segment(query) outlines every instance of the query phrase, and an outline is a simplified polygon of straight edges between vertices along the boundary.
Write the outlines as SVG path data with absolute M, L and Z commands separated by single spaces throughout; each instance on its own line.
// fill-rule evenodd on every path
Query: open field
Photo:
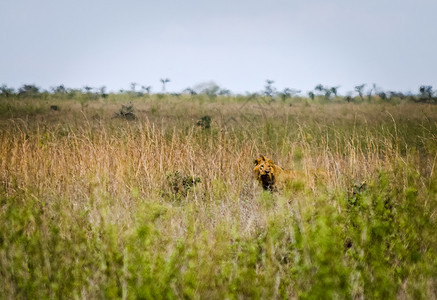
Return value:
M 403 102 L 325 103 L 303 99 L 291 102 L 269 101 L 262 98 L 153 95 L 130 99 L 127 95 L 111 95 L 105 99 L 0 99 L 0 298 L 140 298 L 144 299 L 181 298 L 221 299 L 228 298 L 260 298 L 433 299 L 437 296 L 437 105 Z M 303 175 L 278 193 L 265 192 L 252 177 L 253 160 L 260 154 L 267 155 L 283 168 L 299 170 Z M 119 115 L 122 105 L 128 106 L 130 100 L 133 107 L 134 121 Z M 210 128 L 204 123 L 197 124 L 203 116 L 211 116 Z M 314 178 L 314 170 L 322 171 L 325 176 Z

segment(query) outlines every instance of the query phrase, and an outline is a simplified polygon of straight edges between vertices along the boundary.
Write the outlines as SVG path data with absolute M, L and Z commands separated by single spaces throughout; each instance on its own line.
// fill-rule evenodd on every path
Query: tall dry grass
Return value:
M 434 106 L 407 104 L 394 105 L 372 104 L 318 104 L 298 103 L 291 106 L 280 103 L 192 100 L 169 98 L 133 101 L 137 120 L 129 121 L 112 118 L 122 103 L 113 98 L 110 102 L 92 102 L 85 106 L 72 101 L 61 103 L 61 112 L 49 111 L 43 104 L 37 103 L 41 110 L 27 115 L 22 104 L 13 104 L 0 125 L 1 238 L 0 259 L 3 297 L 59 298 L 65 296 L 79 298 L 111 297 L 130 298 L 255 298 L 302 297 L 369 298 L 436 297 L 436 243 L 433 233 L 436 223 L 437 195 L 435 167 L 437 154 L 437 112 Z M 251 176 L 253 161 L 260 153 L 268 155 L 285 168 L 302 170 L 305 175 L 279 194 L 263 192 Z M 176 173 L 199 178 L 201 182 L 179 194 L 173 194 L 169 177 Z M 196 126 L 196 120 L 204 115 L 212 115 L 213 122 L 211 130 Z M 313 176 L 315 170 L 322 170 L 326 176 L 319 180 Z

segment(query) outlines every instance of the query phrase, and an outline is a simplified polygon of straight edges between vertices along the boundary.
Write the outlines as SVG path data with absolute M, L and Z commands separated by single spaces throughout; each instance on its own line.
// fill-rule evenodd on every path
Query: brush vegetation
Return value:
M 437 106 L 407 102 L 382 103 L 378 100 L 362 103 L 326 103 L 304 98 L 283 101 L 261 97 L 151 95 L 133 98 L 126 95 L 110 95 L 100 99 L 28 98 L 0 98 L 0 298 L 80 298 L 167 299 L 313 298 L 428 299 L 437 297 Z M 283 168 L 299 170 L 303 175 L 278 193 L 266 192 L 252 177 L 253 160 L 260 154 L 267 155 Z M 321 170 L 326 176 L 314 179 L 313 170 Z

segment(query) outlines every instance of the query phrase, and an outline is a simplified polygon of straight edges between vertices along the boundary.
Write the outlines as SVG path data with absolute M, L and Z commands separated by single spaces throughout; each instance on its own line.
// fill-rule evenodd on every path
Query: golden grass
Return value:
M 131 279 L 133 275 L 129 259 L 143 246 L 151 250 L 149 259 L 158 261 L 161 256 L 169 260 L 175 259 L 175 267 L 185 274 L 192 268 L 197 282 L 168 281 L 173 297 L 207 297 L 220 298 L 227 295 L 273 297 L 279 293 L 292 297 L 300 296 L 307 283 L 299 285 L 299 280 L 292 279 L 281 263 L 290 254 L 284 254 L 296 238 L 292 231 L 293 226 L 298 226 L 303 234 L 315 226 L 312 222 L 320 212 L 320 207 L 340 216 L 346 214 L 344 200 L 353 195 L 353 186 L 364 181 L 371 182 L 377 179 L 382 170 L 398 174 L 396 186 L 408 187 L 411 174 L 416 174 L 419 187 L 429 185 L 428 178 L 435 178 L 437 110 L 434 106 L 410 104 L 391 105 L 375 104 L 285 105 L 281 103 L 223 102 L 190 101 L 170 98 L 133 100 L 137 121 L 127 121 L 113 118 L 121 102 L 89 102 L 86 107 L 71 101 L 59 102 L 61 112 L 47 111 L 26 116 L 17 108 L 0 122 L 0 183 L 5 199 L 14 199 L 19 203 L 32 199 L 42 212 L 41 216 L 22 225 L 24 232 L 31 236 L 37 230 L 42 230 L 41 254 L 46 257 L 43 272 L 54 272 L 55 267 L 49 265 L 54 251 L 46 240 L 51 234 L 50 224 L 56 223 L 61 239 L 74 241 L 73 224 L 81 226 L 87 240 L 102 244 L 98 247 L 86 246 L 100 256 L 117 250 L 121 258 L 120 267 L 114 273 L 89 262 L 94 272 L 70 291 L 70 296 L 93 297 L 102 296 L 100 289 L 115 276 L 122 297 L 135 297 Z M 283 168 L 300 170 L 305 175 L 283 192 L 274 194 L 264 192 L 252 176 L 253 159 L 262 153 L 270 156 Z M 233 268 L 242 260 L 231 253 L 252 253 L 243 240 L 257 240 L 272 230 L 273 223 L 281 233 L 280 244 L 265 245 L 267 260 L 257 269 Z M 168 174 L 176 171 L 201 178 L 201 182 L 182 197 L 172 197 L 164 194 Z M 265 279 L 255 294 L 240 287 L 233 290 L 222 278 L 251 278 L 252 271 Z M 131 241 L 140 227 L 151 221 L 158 237 L 140 246 Z M 2 291 L 6 297 L 23 295 L 14 283 L 14 276 L 9 273 Z M 211 115 L 214 121 L 210 131 L 194 125 L 202 115 Z M 350 284 L 347 296 L 363 294 L 362 280 Z M 3 249 L 2 265 L 10 271 L 9 250 Z M 313 170 L 322 170 L 325 175 L 322 180 L 314 180 Z M 3 202 L 0 217 L 4 218 L 11 203 Z M 64 253 L 65 264 L 74 264 L 74 258 Z M 181 259 L 192 262 L 179 266 L 176 261 L 179 252 Z M 193 256 L 183 250 L 181 245 L 190 248 Z M 185 290 L 192 284 L 193 290 Z M 44 109 L 48 104 L 40 104 Z

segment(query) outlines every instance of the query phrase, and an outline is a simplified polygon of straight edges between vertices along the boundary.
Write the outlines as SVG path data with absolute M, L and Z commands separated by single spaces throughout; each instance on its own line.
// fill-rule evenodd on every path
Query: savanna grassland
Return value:
M 332 298 L 349 299 L 436 299 L 437 292 L 437 106 L 399 101 L 384 104 L 380 99 L 357 103 L 326 103 L 309 99 L 283 101 L 257 97 L 223 97 L 154 95 L 132 98 L 124 94 L 93 100 L 83 98 L 63 99 L 53 96 L 43 99 L 21 98 L 1 98 L 0 106 L 0 299 L 86 298 L 161 299 L 183 298 L 218 299 Z M 302 171 L 302 177 L 290 182 L 285 190 L 275 193 L 265 192 L 252 177 L 253 160 L 260 154 L 267 155 L 284 168 Z M 312 176 L 316 170 L 325 176 Z

